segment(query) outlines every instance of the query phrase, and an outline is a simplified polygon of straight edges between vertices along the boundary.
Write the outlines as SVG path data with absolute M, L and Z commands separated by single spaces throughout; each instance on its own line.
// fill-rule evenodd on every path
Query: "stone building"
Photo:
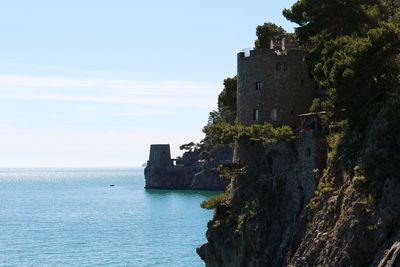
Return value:
M 170 148 L 170 144 L 152 144 L 150 148 L 150 153 L 148 163 L 147 161 L 147 166 L 156 167 L 162 167 L 173 166 L 173 162 L 171 158 Z
M 283 38 L 282 42 L 275 42 L 271 41 L 271 45 L 270 49 L 251 50 L 249 54 L 242 52 L 238 54 L 237 63 L 238 90 L 237 93 L 237 111 L 238 121 L 245 125 L 268 123 L 278 126 L 286 124 L 296 128 L 299 122 L 298 115 L 308 111 L 315 95 L 315 83 L 313 78 L 310 74 L 307 64 L 303 60 L 305 53 L 303 50 L 298 49 L 295 45 L 286 43 Z
M 293 128 L 296 136 L 296 141 L 290 144 L 282 143 L 265 147 L 261 144 L 253 142 L 243 142 L 236 145 L 233 161 L 242 163 L 257 174 L 261 173 L 267 177 L 274 179 L 284 173 L 290 173 L 294 177 L 301 177 L 301 186 L 307 200 L 313 195 L 318 177 L 325 166 L 326 144 L 320 123 L 319 117 L 323 113 L 308 113 L 313 99 L 320 96 L 321 92 L 319 91 L 307 65 L 304 61 L 305 52 L 292 43 L 288 44 L 283 39 L 280 43 L 271 41 L 270 49 L 251 50 L 249 54 L 242 52 L 238 54 L 237 71 L 238 84 L 237 91 L 237 120 L 244 125 L 270 123 L 274 126 L 288 125 Z M 232 182 L 234 188 L 233 192 L 248 182 L 246 175 L 243 182 L 239 179 Z M 288 178 L 288 182 L 292 182 L 292 179 Z

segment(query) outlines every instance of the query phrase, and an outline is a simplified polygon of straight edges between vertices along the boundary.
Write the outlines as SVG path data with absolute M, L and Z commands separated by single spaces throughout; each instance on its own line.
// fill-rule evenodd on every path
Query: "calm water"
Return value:
M 211 219 L 212 213 L 199 208 L 199 203 L 214 193 L 210 193 L 143 190 L 144 182 L 142 169 L 112 169 L 106 170 L 92 169 L 0 169 L 0 266 L 159 266 L 166 267 L 170 266 L 195 267 L 204 265 L 195 252 L 195 248 L 205 242 L 206 222 Z M 116 187 L 109 187 L 112 183 Z

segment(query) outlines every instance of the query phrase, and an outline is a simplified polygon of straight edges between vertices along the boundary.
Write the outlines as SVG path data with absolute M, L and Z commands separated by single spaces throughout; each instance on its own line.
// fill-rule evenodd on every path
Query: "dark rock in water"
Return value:
M 145 179 L 146 183 L 145 188 L 150 189 L 170 189 L 183 190 L 187 189 L 198 190 L 213 190 L 220 191 L 225 190 L 227 183 L 220 180 L 218 173 L 215 171 L 204 169 L 197 171 L 196 167 L 184 166 L 170 166 L 166 167 L 145 167 Z
M 211 159 L 201 160 L 202 151 L 193 151 L 185 152 L 181 158 L 175 160 L 176 165 L 173 164 L 173 161 L 170 157 L 170 150 L 169 145 L 152 145 L 151 147 L 149 160 L 144 171 L 145 177 L 145 188 L 151 189 L 202 190 L 221 191 L 225 189 L 229 181 L 221 181 L 218 173 L 216 170 L 217 166 L 222 163 L 231 162 L 232 156 L 232 149 L 228 146 L 219 148 L 218 150 L 213 152 L 213 156 Z

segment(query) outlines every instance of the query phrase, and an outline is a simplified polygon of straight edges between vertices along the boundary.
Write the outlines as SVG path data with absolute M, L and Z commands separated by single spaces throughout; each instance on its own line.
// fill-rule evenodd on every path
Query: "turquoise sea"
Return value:
M 195 252 L 196 247 L 204 243 L 207 222 L 212 218 L 212 212 L 201 209 L 199 203 L 216 193 L 209 192 L 144 190 L 143 169 L 0 169 L 0 266 L 137 266 L 188 267 L 205 266 Z

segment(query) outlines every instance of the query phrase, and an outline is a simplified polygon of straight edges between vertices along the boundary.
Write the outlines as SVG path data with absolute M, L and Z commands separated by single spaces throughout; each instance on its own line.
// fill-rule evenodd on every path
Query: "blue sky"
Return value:
M 236 53 L 245 48 L 253 47 L 256 26 L 270 20 L 292 31 L 293 25 L 286 21 L 281 14 L 282 9 L 290 6 L 296 1 L 282 0 L 278 1 L 256 0 L 242 1 L 212 0 L 194 1 L 172 0 L 168 1 L 100 0 L 32 0 L 3 1 L 0 11 L 0 31 L 2 38 L 0 45 L 0 167 L 98 167 L 139 166 L 147 160 L 149 144 L 154 143 L 170 143 L 174 157 L 179 154 L 179 145 L 186 142 L 199 141 L 203 136 L 201 130 L 207 119 L 209 111 L 215 109 L 217 97 L 225 77 L 234 76 L 236 71 Z

